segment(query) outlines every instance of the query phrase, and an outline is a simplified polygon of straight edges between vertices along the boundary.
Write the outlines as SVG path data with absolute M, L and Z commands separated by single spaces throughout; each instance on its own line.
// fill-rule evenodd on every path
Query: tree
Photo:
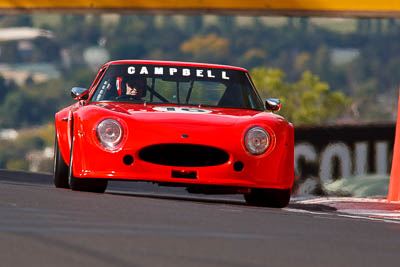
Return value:
M 13 15 L 9 15 L 3 17 L 0 24 L 0 27 L 4 28 L 11 27 L 32 27 L 33 25 L 32 20 L 32 16 L 30 15 L 17 15 L 19 16 Z
M 347 98 L 343 93 L 331 91 L 328 84 L 320 81 L 319 77 L 308 71 L 304 72 L 299 81 L 292 83 L 288 83 L 284 81 L 285 75 L 280 69 L 271 69 L 260 67 L 252 69 L 251 74 L 254 82 L 264 99 L 268 97 L 275 97 L 281 100 L 283 107 L 280 113 L 290 121 L 296 124 L 319 124 L 327 122 L 339 117 L 350 103 L 350 98 Z
M 235 18 L 234 16 L 226 15 L 224 16 L 218 16 L 217 21 L 218 19 L 218 24 L 221 29 L 221 32 L 226 33 L 230 33 L 235 29 L 236 23 Z
M 69 94 L 72 85 L 67 85 L 68 82 L 61 80 L 49 80 L 48 82 L 33 85 L 29 87 L 23 87 L 15 89 L 6 96 L 3 103 L 0 107 L 0 127 L 13 128 L 19 128 L 28 126 L 39 125 L 51 121 L 54 117 L 55 112 L 61 108 L 71 104 L 72 100 Z
M 22 57 L 18 50 L 18 47 L 14 41 L 9 41 L 2 43 L 0 47 L 0 61 L 3 63 L 13 63 L 20 62 L 22 61 Z
M 190 36 L 195 32 L 196 32 L 200 31 L 203 27 L 203 16 L 195 15 L 191 15 L 193 16 L 187 16 L 185 21 L 184 28 L 185 33 Z
M 267 59 L 267 56 L 264 50 L 257 48 L 252 48 L 245 52 L 239 59 L 242 63 L 244 66 L 252 68 L 254 67 L 261 66 L 265 64 Z
M 17 86 L 13 81 L 7 80 L 0 76 L 0 106 L 4 101 L 4 100 L 8 94 L 14 90 Z
M 213 33 L 212 33 L 205 36 L 199 35 L 194 36 L 190 39 L 182 43 L 180 48 L 183 53 L 191 54 L 195 60 L 199 60 L 199 59 L 204 61 L 207 60 L 215 62 L 215 61 L 219 61 L 225 58 L 229 53 L 230 41 L 226 38 L 220 37 Z

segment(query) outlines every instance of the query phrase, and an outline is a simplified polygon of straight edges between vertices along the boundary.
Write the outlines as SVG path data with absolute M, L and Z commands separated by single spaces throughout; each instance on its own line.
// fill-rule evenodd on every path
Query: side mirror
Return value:
M 71 91 L 71 95 L 73 99 L 78 100 L 84 100 L 88 99 L 89 94 L 88 93 L 89 90 L 86 88 L 77 87 L 73 87 Z
M 268 98 L 265 103 L 266 109 L 269 111 L 279 111 L 281 108 L 281 103 L 279 99 L 275 98 Z

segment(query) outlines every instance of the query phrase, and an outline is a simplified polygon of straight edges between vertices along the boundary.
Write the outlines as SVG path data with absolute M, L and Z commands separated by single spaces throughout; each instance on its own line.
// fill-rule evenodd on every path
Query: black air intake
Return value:
M 208 146 L 185 144 L 161 144 L 157 145 L 153 145 L 145 148 L 140 151 L 139 156 L 142 160 L 155 164 L 170 166 L 189 167 L 194 167 L 217 166 L 226 163 L 229 159 L 229 155 L 224 151 L 220 149 Z

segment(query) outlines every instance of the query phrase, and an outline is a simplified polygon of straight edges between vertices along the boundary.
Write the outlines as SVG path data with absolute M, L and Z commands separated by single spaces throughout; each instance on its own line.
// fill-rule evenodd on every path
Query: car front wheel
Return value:
M 285 207 L 289 204 L 290 198 L 290 189 L 266 189 L 252 188 L 250 193 L 244 195 L 245 200 L 248 204 L 258 206 L 270 207 L 277 208 L 281 208 Z
M 77 191 L 82 191 L 100 193 L 104 193 L 106 189 L 108 184 L 108 180 L 106 179 L 84 178 L 78 178 L 74 177 L 73 172 L 73 141 L 72 139 L 71 151 L 68 182 L 69 180 L 69 186 L 72 190 Z
M 68 178 L 69 170 L 68 166 L 65 162 L 61 154 L 59 147 L 57 138 L 55 138 L 54 152 L 53 179 L 54 185 L 58 188 L 69 188 Z

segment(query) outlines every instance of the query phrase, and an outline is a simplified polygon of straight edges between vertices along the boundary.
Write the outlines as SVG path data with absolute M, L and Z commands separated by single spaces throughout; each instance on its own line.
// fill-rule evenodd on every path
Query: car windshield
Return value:
M 109 101 L 116 102 L 125 102 L 155 104 L 168 104 L 204 106 L 263 110 L 264 106 L 249 78 L 247 72 L 228 68 L 201 67 L 147 64 L 114 64 L 108 68 L 91 99 L 91 102 Z

